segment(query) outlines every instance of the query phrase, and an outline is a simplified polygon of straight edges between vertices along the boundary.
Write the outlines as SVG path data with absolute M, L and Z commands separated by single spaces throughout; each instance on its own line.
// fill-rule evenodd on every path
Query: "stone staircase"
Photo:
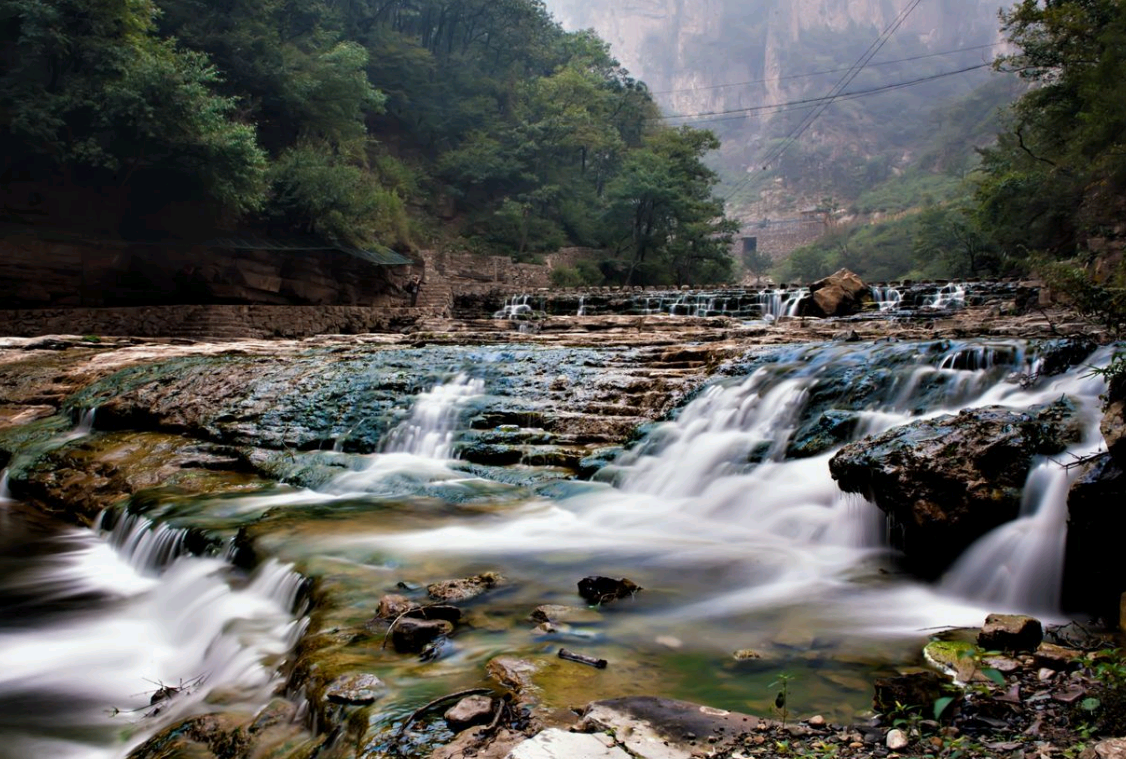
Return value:
M 449 316 L 452 310 L 453 300 L 453 292 L 451 283 L 443 278 L 433 277 L 424 283 L 419 293 L 416 305 L 416 309 L 424 316 L 433 316 L 438 317 Z

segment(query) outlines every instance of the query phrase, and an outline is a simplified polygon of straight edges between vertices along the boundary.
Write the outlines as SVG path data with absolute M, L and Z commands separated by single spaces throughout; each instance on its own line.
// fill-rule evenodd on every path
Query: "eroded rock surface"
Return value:
M 955 415 L 919 421 L 846 445 L 830 461 L 831 474 L 844 491 L 864 494 L 894 519 L 897 541 L 913 568 L 924 576 L 937 576 L 974 541 L 993 528 L 1018 516 L 1022 491 L 1035 455 L 1057 454 L 1083 438 L 1083 421 L 1074 402 L 1065 399 L 1023 413 L 996 407 L 967 410 Z

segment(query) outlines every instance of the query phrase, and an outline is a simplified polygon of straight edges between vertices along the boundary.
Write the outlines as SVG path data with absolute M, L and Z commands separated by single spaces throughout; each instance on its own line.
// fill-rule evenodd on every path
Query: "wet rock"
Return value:
M 886 737 L 886 745 L 889 750 L 896 751 L 902 750 L 908 746 L 910 742 L 906 733 L 902 730 L 897 728 L 889 731 Z
M 453 623 L 443 620 L 425 620 L 408 617 L 404 617 L 397 622 L 392 630 L 391 637 L 392 643 L 396 651 L 400 653 L 420 653 L 428 645 L 442 636 L 447 635 L 454 629 Z
M 551 623 L 566 622 L 582 624 L 588 624 L 602 622 L 602 617 L 597 611 L 586 608 L 582 608 L 563 605 L 549 605 L 538 606 L 529 616 L 532 621 L 542 623 Z
M 428 606 L 415 608 L 406 612 L 407 617 L 426 620 L 443 620 L 456 626 L 461 620 L 462 616 L 462 612 L 458 607 L 445 604 L 436 604 Z
M 806 458 L 818 455 L 834 448 L 851 439 L 859 424 L 860 416 L 858 412 L 832 409 L 828 409 L 809 422 L 801 426 L 794 434 L 786 452 L 788 458 Z
M 429 759 L 466 759 L 471 756 L 475 759 L 505 759 L 515 747 L 528 740 L 524 734 L 508 729 L 501 729 L 494 732 L 481 727 L 462 731 L 449 744 L 435 748 Z
M 1084 425 L 1075 404 L 1066 398 L 1022 413 L 996 407 L 965 410 L 957 415 L 922 420 L 847 445 L 830 460 L 831 474 L 844 491 L 864 494 L 890 516 L 894 524 L 893 540 L 905 553 L 910 569 L 925 577 L 936 577 L 978 537 L 1019 515 L 1022 493 L 1034 456 L 1057 454 L 1082 438 Z
M 436 600 L 446 602 L 456 602 L 470 600 L 497 586 L 504 579 L 496 572 L 486 572 L 476 576 L 465 578 L 447 580 L 432 584 L 427 586 L 427 592 L 430 597 Z
M 1037 666 L 1060 671 L 1067 671 L 1077 669 L 1080 665 L 1080 660 L 1083 655 L 1081 651 L 1045 642 L 1040 644 L 1034 653 L 1034 661 Z
M 451 730 L 458 732 L 474 726 L 486 724 L 491 720 L 494 710 L 494 701 L 491 697 L 484 695 L 473 695 L 462 699 L 454 706 L 445 712 L 444 717 Z
M 324 696 L 331 703 L 354 705 L 367 705 L 373 703 L 387 691 L 387 687 L 380 678 L 370 674 L 352 674 L 339 677 L 332 681 L 325 689 Z
M 376 613 L 376 617 L 385 620 L 392 620 L 412 610 L 420 608 L 419 604 L 410 600 L 404 596 L 396 594 L 388 594 L 381 597 Z
M 622 745 L 634 756 L 652 759 L 669 759 L 695 756 L 699 750 L 695 743 L 701 736 L 717 738 L 715 748 L 722 749 L 722 738 L 734 739 L 765 724 L 756 717 L 672 699 L 644 696 L 622 698 L 594 702 L 588 706 L 580 723 L 580 729 L 592 731 L 605 731 L 617 736 Z
M 890 678 L 881 678 L 874 681 L 875 692 L 873 706 L 877 712 L 886 714 L 894 711 L 898 705 L 915 706 L 931 705 L 939 696 L 946 680 L 936 673 L 926 671 L 905 674 Z
M 490 660 L 486 666 L 489 676 L 518 696 L 525 695 L 534 689 L 533 677 L 540 669 L 540 665 L 531 661 L 508 656 L 502 656 Z
M 761 660 L 764 656 L 759 652 L 752 649 L 740 649 L 733 652 L 733 658 L 737 661 L 754 661 Z
M 1118 622 L 1119 600 L 1126 587 L 1126 562 L 1121 561 L 1121 536 L 1126 533 L 1126 512 L 1117 505 L 1126 502 L 1126 471 L 1117 459 L 1108 454 L 1100 457 L 1089 465 L 1072 487 L 1068 496 L 1068 520 L 1063 587 L 1063 601 L 1066 608 L 1095 615 L 1110 624 Z
M 580 759 L 631 759 L 631 756 L 616 745 L 614 739 L 604 734 L 572 733 L 556 728 L 549 728 L 515 747 L 508 755 L 508 759 Z
M 799 307 L 801 315 L 821 317 L 846 316 L 858 313 L 863 307 L 866 298 L 870 297 L 870 290 L 857 275 L 846 269 L 841 269 L 835 273 L 810 285 L 810 297 L 803 300 Z
M 1043 630 L 1040 621 L 1031 617 L 1020 615 L 991 614 L 987 618 L 977 640 L 979 646 L 988 650 L 1035 651 L 1043 639 Z
M 602 605 L 613 601 L 631 597 L 643 589 L 635 583 L 625 578 L 616 580 L 612 578 L 600 576 L 589 576 L 578 582 L 578 593 L 589 603 L 593 605 Z

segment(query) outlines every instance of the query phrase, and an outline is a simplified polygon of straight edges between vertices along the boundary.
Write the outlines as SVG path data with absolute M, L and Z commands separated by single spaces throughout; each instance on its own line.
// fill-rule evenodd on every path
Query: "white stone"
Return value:
M 604 734 L 571 733 L 555 728 L 549 728 L 517 746 L 508 754 L 506 759 L 630 759 L 630 755 L 613 743 L 613 739 Z
M 906 747 L 909 743 L 907 735 L 901 730 L 897 728 L 889 731 L 886 738 L 886 744 L 889 750 L 896 751 L 900 750 Z

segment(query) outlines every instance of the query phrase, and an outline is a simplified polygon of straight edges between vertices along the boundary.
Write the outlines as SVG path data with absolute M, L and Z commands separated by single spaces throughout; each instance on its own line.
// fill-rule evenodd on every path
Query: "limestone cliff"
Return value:
M 769 139 L 785 136 L 807 113 L 799 108 L 780 113 L 765 106 L 824 96 L 908 4 L 905 0 L 549 0 L 547 6 L 567 28 L 593 28 L 611 44 L 613 53 L 634 76 L 646 81 L 667 114 L 720 114 L 696 119 L 670 119 L 670 124 L 689 123 L 715 130 L 724 141 L 722 168 L 733 177 L 752 167 L 758 168 L 771 149 Z M 1002 50 L 997 0 L 930 0 L 918 6 L 852 85 L 849 90 L 876 88 L 987 63 Z M 924 132 L 931 107 L 967 94 L 991 74 L 984 69 L 833 106 L 804 136 L 804 147 L 835 153 L 848 152 L 854 165 L 881 153 L 889 166 L 903 166 L 918 150 L 903 140 L 905 135 Z M 791 212 L 809 199 L 797 197 L 791 201 Z

